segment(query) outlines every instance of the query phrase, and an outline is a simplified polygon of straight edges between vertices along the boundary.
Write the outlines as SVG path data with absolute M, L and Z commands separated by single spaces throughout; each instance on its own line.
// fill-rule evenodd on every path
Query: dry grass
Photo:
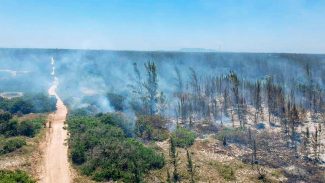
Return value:
M 219 141 L 211 137 L 204 139 L 198 139 L 191 148 L 188 149 L 192 156 L 193 162 L 195 166 L 195 182 L 200 182 L 259 182 L 258 178 L 258 174 L 256 170 L 253 170 L 251 165 L 245 164 L 240 161 L 236 157 L 246 152 L 234 145 L 224 148 Z M 167 169 L 172 176 L 173 170 L 173 166 L 169 157 L 169 144 L 167 140 L 163 142 L 159 142 L 156 144 L 160 147 L 166 158 L 167 165 L 163 169 L 150 172 L 144 181 L 149 182 L 166 182 L 167 176 Z M 190 176 L 187 170 L 187 163 L 186 150 L 179 148 L 177 149 L 179 156 L 179 162 L 178 169 L 181 176 L 181 182 L 190 182 Z M 276 169 L 272 169 L 263 167 L 267 173 L 267 182 L 280 182 L 285 180 L 284 176 Z

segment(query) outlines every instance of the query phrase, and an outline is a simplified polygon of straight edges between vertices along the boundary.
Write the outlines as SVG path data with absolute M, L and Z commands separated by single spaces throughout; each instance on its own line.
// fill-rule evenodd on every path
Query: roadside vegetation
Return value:
M 0 97 L 0 162 L 4 163 L 4 165 L 0 165 L 0 183 L 8 183 L 15 182 L 28 183 L 37 182 L 27 174 L 32 172 L 29 158 L 31 158 L 33 152 L 37 150 L 37 144 L 40 133 L 45 126 L 47 118 L 46 112 L 50 112 L 55 110 L 55 99 L 42 94 L 37 94 L 33 95 L 27 95 L 20 97 L 9 99 Z M 16 161 L 17 165 L 13 164 L 14 167 L 9 167 L 12 165 L 5 163 L 7 161 Z M 8 168 L 16 170 L 14 171 L 6 170 L 2 168 Z
M 14 137 L 12 138 L 8 138 L 0 141 L 0 155 L 10 153 L 24 146 L 25 144 L 26 146 L 26 140 L 24 138 L 20 137 Z
M 19 170 L 14 171 L 6 170 L 0 170 L 0 183 L 36 183 L 36 181 L 31 178 L 27 173 Z
M 20 121 L 18 120 L 20 119 L 7 112 L 0 111 L 0 130 L 1 136 L 6 137 L 24 136 L 32 138 L 33 137 L 45 126 L 46 120 L 45 118 L 39 118 Z
M 120 180 L 126 182 L 141 182 L 143 175 L 150 170 L 162 168 L 165 162 L 162 154 L 149 147 L 147 147 L 142 143 L 131 137 L 126 136 L 129 132 L 121 127 L 128 123 L 113 113 L 109 114 L 94 116 L 83 116 L 69 115 L 68 122 L 70 134 L 69 144 L 71 149 L 71 157 L 72 161 L 81 172 L 81 173 L 89 176 L 94 180 L 98 181 L 113 180 Z

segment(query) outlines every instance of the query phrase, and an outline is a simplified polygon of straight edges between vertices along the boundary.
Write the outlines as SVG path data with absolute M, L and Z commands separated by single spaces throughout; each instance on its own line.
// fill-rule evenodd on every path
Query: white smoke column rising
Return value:
M 54 73 L 55 65 L 55 61 L 53 57 L 51 57 L 52 72 L 51 75 L 54 76 L 53 80 L 52 85 L 49 90 L 49 95 L 55 96 L 58 97 L 56 91 L 56 90 L 58 86 L 59 82 L 57 77 L 55 77 L 55 71 Z
M 112 108 L 110 103 L 108 99 L 104 96 L 99 96 L 98 99 L 98 103 L 100 112 L 106 113 L 109 112 L 114 112 L 114 109 Z
M 54 57 L 51 57 L 51 64 L 52 66 L 56 64 L 55 63 Z
M 51 57 L 51 59 L 52 71 L 51 75 L 54 76 L 55 74 L 55 61 L 53 57 Z

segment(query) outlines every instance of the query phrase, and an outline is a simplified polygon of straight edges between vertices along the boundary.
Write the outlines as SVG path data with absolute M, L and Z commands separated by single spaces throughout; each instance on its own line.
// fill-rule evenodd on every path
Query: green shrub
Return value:
M 166 119 L 158 115 L 154 115 L 156 116 L 139 116 L 136 122 L 135 127 L 135 134 L 139 137 L 145 140 L 154 140 L 161 141 L 166 140 L 169 136 L 169 134 L 167 128 L 165 127 L 167 122 Z
M 0 170 L 0 183 L 35 183 L 36 181 L 31 178 L 28 174 L 22 171 L 18 170 L 14 171 L 6 170 Z
M 78 165 L 79 165 L 85 162 L 86 158 L 85 151 L 86 151 L 84 146 L 81 142 L 77 143 L 75 142 L 74 148 L 71 151 L 71 156 L 73 163 L 77 164 Z
M 145 173 L 152 169 L 162 168 L 164 165 L 164 157 L 153 149 L 146 147 L 140 142 L 125 135 L 124 130 L 119 127 L 121 123 L 114 120 L 120 120 L 117 114 L 102 114 L 104 115 L 92 116 L 69 116 L 68 120 L 70 135 L 69 144 L 71 148 L 71 160 L 76 164 L 83 174 L 92 177 L 95 181 L 116 180 L 120 180 L 124 182 L 139 182 Z
M 235 174 L 235 170 L 232 166 L 223 164 L 218 162 L 213 162 L 215 163 L 211 163 L 217 170 L 220 176 L 221 176 L 227 181 L 232 181 L 236 180 Z
M 246 135 L 249 133 L 244 130 L 246 129 L 234 128 L 223 128 L 223 129 L 219 131 L 216 135 L 216 138 L 221 141 L 223 141 L 226 137 L 227 142 L 233 143 L 244 144 L 248 144 L 249 142 L 248 135 Z
M 18 135 L 17 129 L 19 124 L 17 120 L 15 119 L 10 119 L 12 120 L 1 122 L 0 123 L 0 134 L 2 134 L 6 136 L 7 137 L 11 136 L 15 136 Z
M 126 116 L 121 113 L 109 113 L 105 114 L 101 114 L 97 115 L 98 116 L 102 123 L 109 124 L 122 128 L 124 132 L 128 137 L 132 137 L 133 135 L 133 129 L 134 125 L 133 125 L 132 121 L 128 120 Z
M 4 140 L 4 142 L 2 146 L 1 148 L 0 146 L 0 150 L 1 154 L 6 154 L 14 151 L 20 148 L 25 145 L 26 145 L 26 143 L 25 139 L 24 139 L 20 137 L 13 137 L 15 138 L 11 138 Z
M 233 168 L 231 166 L 227 165 L 221 165 L 218 169 L 219 174 L 226 180 L 228 181 L 235 180 L 236 180 L 235 176 L 235 172 Z
M 44 118 L 38 118 L 36 119 L 24 121 L 19 123 L 16 119 L 12 119 L 8 121 L 5 122 L 1 122 L 0 120 L 0 133 L 3 134 L 8 137 L 12 136 L 16 136 L 21 135 L 21 136 L 34 137 L 38 132 L 39 134 L 40 129 L 44 126 L 45 120 Z
M 39 134 L 40 129 L 43 127 L 45 122 L 46 122 L 44 118 L 36 118 L 38 119 L 29 120 L 21 122 L 18 126 L 17 131 L 19 135 L 30 137 L 34 137 L 38 132 Z
M 13 114 L 18 113 L 27 114 L 32 112 L 32 110 L 33 106 L 29 103 L 21 98 L 16 98 L 12 99 L 9 100 L 13 100 L 10 102 L 12 102 L 10 107 L 9 112 Z
M 4 122 L 8 121 L 12 118 L 12 114 L 8 112 L 2 111 L 0 111 L 0 121 Z
M 194 142 L 196 137 L 195 133 L 182 127 L 178 127 L 175 131 L 175 132 L 172 133 L 172 137 L 177 147 L 179 147 L 186 148 L 192 146 Z

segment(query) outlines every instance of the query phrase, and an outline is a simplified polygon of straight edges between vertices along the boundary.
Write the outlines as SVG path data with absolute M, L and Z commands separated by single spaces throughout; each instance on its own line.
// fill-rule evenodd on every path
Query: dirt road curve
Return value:
M 54 95 L 57 99 L 57 110 L 55 113 L 51 114 L 50 118 L 51 124 L 50 123 L 51 128 L 47 128 L 46 141 L 46 145 L 43 153 L 43 167 L 42 174 L 40 178 L 40 182 L 45 183 L 67 183 L 71 182 L 71 176 L 69 164 L 68 159 L 68 148 L 65 144 L 68 136 L 67 131 L 63 129 L 64 125 L 64 121 L 66 120 L 67 110 L 66 106 L 64 105 L 62 101 L 59 97 L 56 92 L 57 83 L 55 80 L 52 85 L 48 92 L 50 95 Z

